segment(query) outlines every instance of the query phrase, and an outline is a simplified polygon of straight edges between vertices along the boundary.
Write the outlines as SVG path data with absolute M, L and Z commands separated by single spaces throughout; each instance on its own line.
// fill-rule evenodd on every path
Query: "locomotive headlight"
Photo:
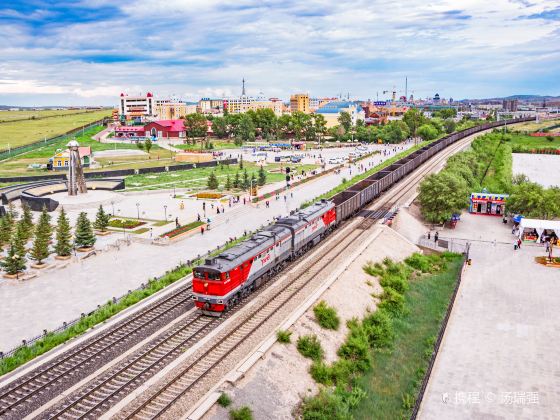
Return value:
M 208 288 L 208 284 L 206 281 L 204 284 L 205 289 L 206 288 Z

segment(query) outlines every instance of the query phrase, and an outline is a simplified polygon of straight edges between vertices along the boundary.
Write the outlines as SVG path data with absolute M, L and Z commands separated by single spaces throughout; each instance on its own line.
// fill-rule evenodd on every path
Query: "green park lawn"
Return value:
M 214 171 L 222 189 L 228 174 L 232 183 L 236 173 L 239 172 L 240 178 L 243 179 L 243 170 L 239 170 L 239 164 L 233 165 L 226 165 L 210 168 L 201 168 L 183 171 L 157 173 L 128 176 L 125 181 L 127 190 L 149 190 L 177 188 L 183 188 L 202 189 L 206 186 L 209 175 Z M 277 182 L 285 180 L 285 174 L 279 171 L 280 164 L 268 164 L 265 168 L 267 175 L 267 183 Z M 247 169 L 249 178 L 254 174 L 258 177 L 259 166 L 250 162 L 244 162 L 244 169 Z M 290 167 L 301 173 L 301 170 L 308 171 L 315 169 L 317 165 L 311 165 L 291 164 Z
M 15 147 L 35 142 L 45 138 L 49 138 L 61 135 L 75 128 L 101 119 L 110 116 L 112 111 L 108 109 L 78 113 L 74 110 L 68 111 L 55 111 L 57 114 L 48 118 L 26 119 L 21 119 L 17 120 L 17 116 L 12 112 L 0 113 L 0 146 L 0 150 L 5 150 L 9 147 Z M 23 113 L 20 118 L 29 118 L 29 111 L 19 111 Z M 48 116 L 50 111 L 37 111 L 40 113 L 47 113 Z M 1 122 L 3 120 L 12 120 L 8 122 Z
M 560 119 L 553 119 L 555 120 L 542 121 L 538 122 L 532 121 L 527 122 L 513 125 L 509 129 L 513 131 L 525 133 L 526 132 L 532 132 L 543 129 L 552 127 L 560 124 Z

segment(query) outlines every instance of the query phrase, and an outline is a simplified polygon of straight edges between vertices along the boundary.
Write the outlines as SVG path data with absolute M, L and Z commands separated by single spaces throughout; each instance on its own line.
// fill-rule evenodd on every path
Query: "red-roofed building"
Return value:
M 179 119 L 175 120 L 163 120 L 151 122 L 145 125 L 144 127 L 145 137 L 170 138 L 182 138 L 186 136 L 186 132 L 183 119 Z
M 134 137 L 143 137 L 145 132 L 145 128 L 142 126 L 119 126 L 115 127 L 115 137 L 121 137 L 125 138 Z

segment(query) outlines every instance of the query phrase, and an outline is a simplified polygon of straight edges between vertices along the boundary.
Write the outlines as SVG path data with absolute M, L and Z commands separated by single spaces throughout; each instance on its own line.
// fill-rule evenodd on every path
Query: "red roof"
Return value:
M 163 120 L 155 121 L 146 125 L 146 127 L 150 125 L 151 124 L 156 124 L 160 126 L 164 127 L 169 131 L 185 131 L 184 119 L 179 119 L 177 120 Z
M 78 149 L 80 157 L 89 156 L 91 155 L 91 147 L 89 146 L 80 146 Z

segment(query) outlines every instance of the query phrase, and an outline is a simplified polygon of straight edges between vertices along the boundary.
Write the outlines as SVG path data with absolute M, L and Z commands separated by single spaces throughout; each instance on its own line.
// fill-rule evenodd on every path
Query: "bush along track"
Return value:
M 386 258 L 383 263 L 367 264 L 364 268 L 365 273 L 378 277 L 383 290 L 381 296 L 374 296 L 378 301 L 377 310 L 366 315 L 362 320 L 354 319 L 347 322 L 349 333 L 337 352 L 339 359 L 331 364 L 324 363 L 321 355 L 314 353 L 310 374 L 316 382 L 322 385 L 318 395 L 303 400 L 299 413 L 304 420 L 327 419 L 409 418 L 431 357 L 436 336 L 454 290 L 458 275 L 462 265 L 462 257 L 456 254 L 427 255 L 414 254 L 402 263 L 396 263 Z
M 116 302 L 109 301 L 94 311 L 81 318 L 77 323 L 62 331 L 54 333 L 49 333 L 31 345 L 22 347 L 17 350 L 11 355 L 0 359 L 0 376 L 10 372 L 31 360 L 76 337 L 81 335 L 96 325 L 102 323 L 123 310 L 137 303 L 190 274 L 193 267 L 201 263 L 203 259 L 192 261 L 190 265 L 180 265 L 169 271 L 159 278 L 150 279 L 144 288 L 135 290 Z M 246 239 L 252 233 L 248 234 L 230 242 L 218 250 L 214 251 L 209 255 L 215 255 L 228 249 Z

